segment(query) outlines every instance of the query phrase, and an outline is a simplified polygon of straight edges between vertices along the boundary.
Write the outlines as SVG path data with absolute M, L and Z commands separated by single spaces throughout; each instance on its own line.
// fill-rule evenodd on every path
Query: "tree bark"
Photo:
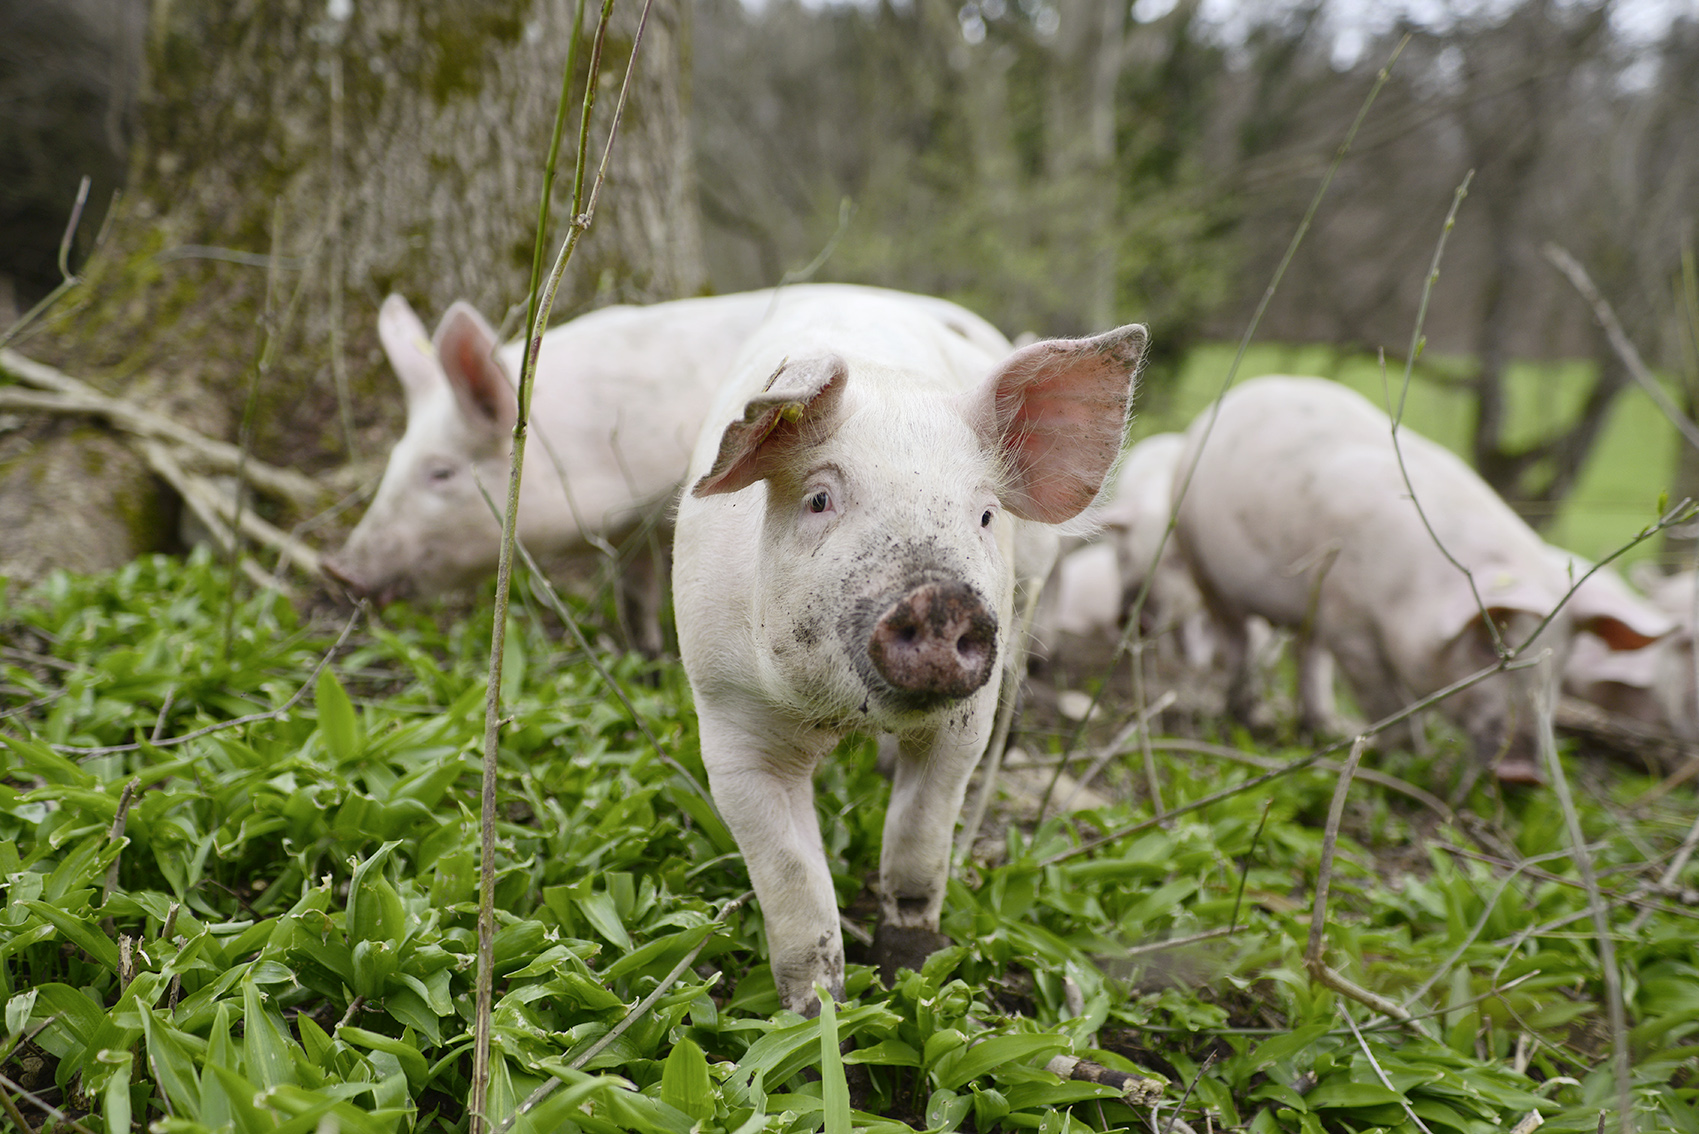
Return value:
M 34 336 L 14 347 L 216 437 L 242 441 L 264 460 L 318 469 L 377 452 L 398 431 L 402 406 L 375 339 L 375 306 L 395 290 L 431 314 L 464 297 L 515 334 L 525 298 L 539 190 L 574 16 L 570 0 L 269 0 L 172 0 L 151 9 L 127 191 L 81 285 Z M 594 226 L 581 245 L 555 307 L 557 318 L 613 301 L 659 300 L 700 291 L 705 279 L 693 193 L 685 75 L 689 10 L 682 0 L 656 0 L 645 31 L 634 84 Z M 0 573 L 29 580 L 53 565 L 93 571 L 172 544 L 172 499 L 132 450 L 82 422 L 39 422 L 0 440 Z M 631 50 L 640 4 L 627 0 L 615 8 L 592 127 L 592 175 Z M 572 132 L 567 136 L 555 192 L 555 242 L 570 217 Z M 75 540 L 62 530 L 68 510 L 80 518 Z M 574 77 L 574 107 L 582 100 L 583 73 Z M 599 8 L 585 14 L 586 47 Z M 251 398 L 251 429 L 241 428 Z

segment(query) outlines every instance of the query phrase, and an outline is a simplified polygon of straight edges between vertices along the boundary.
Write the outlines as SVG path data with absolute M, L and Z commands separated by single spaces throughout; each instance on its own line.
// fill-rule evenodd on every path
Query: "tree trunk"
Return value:
M 401 420 L 401 405 L 375 339 L 375 309 L 386 293 L 398 290 L 428 313 L 464 297 L 516 334 L 528 279 L 538 196 L 574 16 L 570 0 L 271 0 L 174 0 L 155 4 L 149 25 L 128 188 L 82 285 L 20 349 L 118 395 L 171 415 L 213 436 L 246 441 L 259 459 L 316 469 L 379 453 Z M 601 205 L 556 304 L 557 319 L 606 302 L 670 298 L 699 291 L 705 278 L 693 193 L 684 72 L 688 8 L 681 0 L 655 0 Z M 84 422 L 49 420 L 0 440 L 0 573 L 30 579 L 52 566 L 98 570 L 172 543 L 170 498 L 137 455 Z M 622 0 L 609 33 L 592 132 L 592 175 L 630 53 L 640 5 Z M 570 213 L 572 132 L 568 132 L 555 194 L 556 243 Z M 573 98 L 578 105 L 598 8 L 590 7 Z M 251 431 L 240 428 L 252 397 Z

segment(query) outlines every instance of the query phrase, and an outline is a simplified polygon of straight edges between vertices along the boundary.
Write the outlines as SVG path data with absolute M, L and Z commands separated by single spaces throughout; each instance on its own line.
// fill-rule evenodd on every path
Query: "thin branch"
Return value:
M 517 534 L 518 511 L 531 393 L 542 336 L 561 279 L 581 237 L 590 226 L 633 77 L 651 1 L 645 0 L 631 47 L 631 53 L 588 206 L 579 211 L 588 147 L 590 117 L 599 80 L 602 51 L 611 18 L 613 0 L 605 0 L 592 50 L 581 117 L 574 190 L 574 214 L 541 298 L 534 298 L 525 355 L 516 392 L 518 411 L 513 429 L 510 477 L 499 558 L 485 714 L 484 752 L 481 788 L 481 847 L 473 1063 L 469 1132 L 479 1134 L 488 1129 L 487 1098 L 492 1031 L 495 856 L 495 827 L 502 666 L 505 650 L 506 617 Z M 540 229 L 535 236 L 533 265 L 540 263 L 540 245 L 548 236 Z M 565 112 L 557 109 L 556 131 L 564 130 Z M 570 80 L 563 81 L 561 100 L 566 100 Z M 544 185 L 545 198 L 553 185 Z
M 173 452 L 161 442 L 146 438 L 142 442 L 142 452 L 150 467 L 173 487 L 225 549 L 235 542 L 229 525 L 233 520 L 241 533 L 256 542 L 279 550 L 282 563 L 292 564 L 314 579 L 323 578 L 319 553 L 304 543 L 240 506 L 228 491 L 204 477 L 185 470 Z M 262 571 L 260 579 L 264 585 L 270 583 Z
M 1156 574 L 1154 569 L 1173 535 L 1180 503 L 1186 496 L 1219 413 L 1221 402 L 1235 381 L 1249 346 L 1284 276 L 1303 241 L 1334 178 L 1349 153 L 1374 101 L 1390 77 L 1391 70 L 1412 37 L 1408 32 L 1400 40 L 1381 69 L 1333 157 L 1246 328 L 1220 388 L 1210 406 L 1200 440 L 1182 479 L 1166 526 L 1154 552 L 1150 569 L 1127 616 L 1127 626 L 1108 665 L 1111 672 L 1126 654 L 1139 631 L 1140 618 Z M 1090 717 L 1089 708 L 1069 737 L 1063 752 L 1071 752 L 1078 746 Z M 1094 709 L 1102 692 L 1101 687 L 1090 705 Z
M 1555 243 L 1547 243 L 1542 251 L 1547 259 L 1564 274 L 1592 307 L 1611 344 L 1631 376 L 1690 444 L 1699 450 L 1699 427 L 1675 405 L 1652 374 L 1627 336 L 1611 305 L 1599 291 L 1583 267 L 1567 250 Z
M 86 747 L 55 744 L 48 746 L 54 751 L 63 754 L 81 756 L 84 760 L 106 755 L 135 751 L 145 748 L 162 748 L 187 742 L 223 730 L 282 718 L 314 688 L 319 674 L 340 649 L 366 608 L 363 603 L 358 606 L 329 650 L 319 660 L 303 684 L 291 698 L 276 709 L 215 723 L 182 735 L 161 740 L 110 746 Z
M 1539 714 L 1538 738 L 1551 783 L 1563 814 L 1573 853 L 1572 861 L 1584 884 L 1595 930 L 1613 1049 L 1613 1069 L 1618 1093 L 1619 1129 L 1625 1134 L 1633 1132 L 1632 1085 L 1626 1013 L 1620 972 L 1617 966 L 1614 941 L 1610 924 L 1610 910 L 1601 893 L 1569 786 L 1558 755 L 1551 723 L 1551 707 L 1548 703 Z
M 1388 406 L 1392 446 L 1402 480 L 1417 514 L 1435 547 L 1465 578 L 1477 608 L 1491 638 L 1496 653 L 1504 657 L 1508 651 L 1497 621 L 1491 617 L 1481 596 L 1472 570 L 1457 559 L 1445 545 L 1433 527 L 1409 474 L 1399 436 L 1416 360 L 1426 343 L 1422 331 L 1433 287 L 1439 277 L 1439 269 L 1445 246 L 1455 223 L 1457 214 L 1474 176 L 1472 168 L 1455 191 L 1453 201 L 1445 219 L 1424 284 L 1407 354 L 1401 389 L 1396 407 Z M 1382 380 L 1385 384 L 1384 352 L 1381 357 Z
M 1039 866 L 1050 866 L 1091 852 L 1099 847 L 1137 833 L 1186 813 L 1202 809 L 1295 772 L 1347 747 L 1348 741 L 1341 740 L 1293 760 L 1239 785 L 1221 790 L 1186 804 L 1172 808 L 1166 815 L 1137 822 L 1081 843 L 1069 850 L 1058 852 L 1040 861 Z M 1373 736 L 1451 696 L 1505 670 L 1519 667 L 1506 659 L 1501 659 L 1401 709 L 1364 729 L 1363 735 Z
M 1027 661 L 1026 647 L 1043 582 L 1037 579 L 1026 590 L 1010 647 L 1010 656 L 1003 668 L 998 712 L 984 758 L 986 762 L 979 790 L 958 837 L 954 853 L 958 863 L 966 860 L 978 838 L 989 803 L 994 795 L 1019 693 L 1021 675 L 1025 672 Z
M 4 348 L 8 343 L 80 283 L 80 277 L 71 273 L 69 266 L 69 254 L 74 235 L 79 226 L 91 183 L 89 176 L 84 175 L 81 179 L 69 218 L 60 242 L 57 261 L 61 276 L 60 283 L 12 324 L 0 337 L 0 348 Z M 97 248 L 102 241 L 107 227 L 104 223 L 96 244 Z M 109 209 L 107 219 L 108 224 L 115 209 Z
M 1148 735 L 1150 722 L 1177 700 L 1178 695 L 1175 689 L 1169 689 L 1135 716 L 1110 743 L 1098 752 L 1085 772 L 1076 782 L 1073 790 L 1058 809 L 1064 813 L 1071 811 L 1077 798 L 1113 758 L 1131 753 L 1126 744 L 1136 737 L 1140 742 L 1140 747 L 1148 757 L 1154 745 Z M 1147 765 L 1154 812 L 1159 818 L 1165 813 L 1154 775 L 1154 765 Z
M 1414 1111 L 1403 1091 L 1399 1091 L 1392 1083 L 1367 1044 L 1349 1012 L 1342 1013 L 1360 1049 L 1382 1084 L 1387 1089 L 1399 1095 L 1399 1102 L 1411 1122 L 1425 1134 L 1433 1133 Z
M 1155 750 L 1185 752 L 1214 757 L 1264 769 L 1280 768 L 1284 766 L 1281 761 L 1228 747 L 1190 739 L 1162 737 L 1152 739 L 1151 745 Z M 1428 808 L 1447 822 L 1455 821 L 1456 815 L 1452 808 L 1441 799 L 1401 779 L 1373 769 L 1359 768 L 1355 775 L 1359 779 L 1404 795 Z M 1318 769 L 1338 774 L 1343 766 L 1331 760 L 1315 760 L 1312 765 Z
M 221 472 L 234 473 L 243 461 L 239 447 L 207 437 L 171 419 L 121 399 L 108 396 L 81 381 L 10 350 L 0 349 L 0 370 L 29 385 L 62 395 L 57 399 L 30 399 L 23 391 L 0 390 L 0 407 L 62 413 L 85 413 L 107 418 L 114 426 L 125 431 L 182 445 L 209 467 Z M 296 471 L 272 466 L 250 458 L 243 473 L 250 484 L 274 497 L 306 510 L 317 506 L 325 491 L 316 481 Z
M 6 1075 L 0 1073 L 0 1086 L 16 1093 L 54 1119 L 80 1134 L 95 1134 L 90 1128 L 73 1119 L 32 1092 L 26 1089 Z M 4 1100 L 7 1111 L 14 1121 L 20 1121 L 23 1116 L 17 1113 L 16 1109 L 9 1096 L 0 1090 L 0 1100 Z M 20 1122 L 20 1129 L 27 1131 L 32 1129 L 27 1122 Z
M 651 1010 L 695 960 L 711 939 L 711 933 L 675 965 L 651 992 L 599 1040 L 573 1060 L 568 1066 L 574 1070 L 580 1069 Z M 491 1134 L 505 1134 L 515 1122 L 537 1106 L 561 1085 L 561 1079 L 551 1079 L 539 1087 L 494 1128 Z M 733 913 L 755 896 L 754 891 L 748 891 L 725 904 L 710 924 L 720 925 Z

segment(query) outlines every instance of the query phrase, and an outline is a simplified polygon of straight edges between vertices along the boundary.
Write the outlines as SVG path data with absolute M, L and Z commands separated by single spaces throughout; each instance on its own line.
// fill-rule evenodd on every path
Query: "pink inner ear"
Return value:
M 511 429 L 517 415 L 517 402 L 505 371 L 495 353 L 497 345 L 492 334 L 482 320 L 458 302 L 445 316 L 437 334 L 437 348 L 441 365 L 463 407 L 486 423 L 500 429 Z
M 767 390 L 748 401 L 743 416 L 726 425 L 714 465 L 691 489 L 691 495 L 700 497 L 737 491 L 770 475 L 773 455 L 811 435 L 818 437 L 830 432 L 848 376 L 846 364 L 834 354 L 782 364 L 769 380 Z
M 989 379 L 994 427 L 1012 475 L 1005 502 L 1021 518 L 1057 524 L 1078 514 L 1093 501 L 1119 452 L 1135 374 L 1147 339 L 1143 328 L 1135 325 L 1089 339 L 1043 341 L 1017 351 Z
M 1661 636 L 1649 636 L 1614 617 L 1601 615 L 1586 620 L 1582 628 L 1588 633 L 1598 637 L 1613 651 L 1630 651 L 1642 649 L 1659 640 Z

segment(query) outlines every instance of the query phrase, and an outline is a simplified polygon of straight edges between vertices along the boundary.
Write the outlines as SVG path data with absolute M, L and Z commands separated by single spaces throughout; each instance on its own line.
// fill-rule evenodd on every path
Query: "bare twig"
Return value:
M 1381 1082 L 1387 1089 L 1399 1095 L 1399 1102 L 1411 1122 L 1425 1134 L 1432 1134 L 1431 1131 L 1414 1111 L 1404 1093 L 1395 1088 L 1364 1039 L 1349 1011 L 1342 1013 L 1360 1049 Z
M 1274 769 L 1284 767 L 1281 761 L 1228 747 L 1190 739 L 1163 737 L 1152 739 L 1151 744 L 1155 750 L 1185 752 L 1214 757 L 1264 769 Z M 1373 769 L 1358 767 L 1356 778 L 1404 795 L 1421 804 L 1448 822 L 1456 818 L 1452 808 L 1441 799 L 1401 779 Z M 1333 761 L 1318 759 L 1312 763 L 1317 769 L 1338 774 L 1343 766 Z
M 1305 959 L 1306 967 L 1315 981 L 1380 1013 L 1397 1019 L 1425 1034 L 1409 1012 L 1395 1002 L 1360 986 L 1326 964 L 1324 956 L 1326 917 L 1338 831 L 1351 782 L 1369 737 L 1364 733 L 1354 740 L 1334 793 L 1324 834 Z
M 1224 789 L 1172 809 L 1165 816 L 1146 819 L 1085 841 L 1068 850 L 1058 852 L 1040 861 L 1039 866 L 1049 866 L 1089 853 L 1099 847 L 1137 833 L 1183 814 L 1202 809 L 1290 774 L 1345 748 L 1349 742 L 1339 741 L 1290 761 L 1234 787 Z M 1362 735 L 1373 736 L 1425 709 L 1504 670 L 1519 667 L 1507 659 L 1502 659 L 1441 689 L 1366 727 Z
M 57 261 L 62 280 L 53 290 L 34 305 L 0 336 L 0 349 L 4 347 L 80 282 L 80 277 L 71 273 L 69 266 L 70 247 L 81 220 L 91 183 L 89 176 L 84 175 L 81 179 L 67 224 L 60 241 Z M 107 230 L 104 223 L 100 236 L 96 242 L 97 247 Z M 107 219 L 109 224 L 115 209 L 109 209 Z
M 1353 742 L 1346 762 L 1338 778 L 1323 835 L 1308 941 L 1305 952 L 1306 963 L 1312 970 L 1322 962 L 1328 901 L 1337 837 L 1350 784 L 1369 739 L 1367 735 L 1360 735 Z
M 966 860 L 978 838 L 989 803 L 994 795 L 1019 693 L 1021 678 L 1027 663 L 1026 648 L 1038 599 L 1042 590 L 1042 580 L 1037 580 L 1025 590 L 1015 632 L 1011 637 L 1010 654 L 1002 674 L 998 712 L 984 758 L 985 765 L 979 790 L 964 822 L 955 847 L 955 857 L 958 862 Z
M 1445 545 L 1433 527 L 1409 474 L 1399 436 L 1416 360 L 1426 343 L 1422 332 L 1433 287 L 1439 277 L 1439 269 L 1446 244 L 1474 174 L 1472 168 L 1455 191 L 1453 201 L 1445 219 L 1424 284 L 1407 354 L 1401 388 L 1396 407 L 1388 405 L 1392 443 L 1401 478 L 1411 501 L 1434 546 L 1464 576 L 1497 653 L 1504 657 L 1508 651 L 1497 621 L 1491 617 L 1481 596 L 1472 570 L 1457 559 Z M 1382 380 L 1385 385 L 1384 353 L 1381 359 Z
M 539 268 L 552 181 L 544 185 L 539 228 L 534 241 L 530 305 L 526 349 L 516 392 L 518 411 L 513 429 L 510 477 L 499 559 L 486 704 L 483 771 L 481 786 L 481 847 L 473 1068 L 469 1134 L 482 1134 L 488 1127 L 487 1102 L 493 1002 L 494 885 L 495 881 L 494 844 L 502 665 L 505 651 L 506 616 L 517 534 L 517 516 L 532 388 L 542 335 L 561 279 L 581 236 L 590 226 L 632 80 L 649 11 L 649 0 L 645 2 L 631 46 L 631 53 L 589 202 L 581 208 L 588 153 L 590 120 L 599 81 L 602 51 L 611 19 L 613 0 L 605 0 L 593 44 L 580 121 L 573 203 L 574 214 L 542 294 L 536 294 L 536 274 Z M 563 78 L 551 154 L 564 130 L 571 73 Z M 577 38 L 574 34 L 568 62 L 575 62 Z
M 32 1092 L 26 1089 L 6 1075 L 0 1073 L 0 1086 L 12 1091 L 38 1108 L 60 1123 L 81 1134 L 95 1134 L 90 1128 L 73 1119 Z M 19 1124 L 20 1130 L 28 1131 L 33 1129 L 17 1111 L 15 1105 L 5 1091 L 0 1091 L 0 1100 L 3 1100 L 9 1117 Z
M 1154 745 L 1148 735 L 1150 722 L 1176 701 L 1178 694 L 1174 689 L 1168 689 L 1152 704 L 1139 710 L 1138 714 L 1105 746 L 1095 756 L 1060 807 L 1061 812 L 1066 813 L 1072 810 L 1074 802 L 1111 759 L 1128 753 L 1127 743 L 1136 737 L 1148 757 Z M 1155 781 L 1153 765 L 1147 765 L 1153 808 L 1157 816 L 1161 817 L 1164 813 L 1158 786 Z
M 124 837 L 127 815 L 140 782 L 139 778 L 133 778 L 127 782 L 122 790 L 108 837 L 108 845 L 116 845 Z M 106 905 L 117 886 L 121 859 L 121 854 L 115 854 L 105 876 L 102 894 L 102 906 Z M 102 922 L 102 928 L 110 936 L 116 924 L 109 914 Z
M 91 759 L 100 756 L 140 750 L 145 747 L 162 748 L 187 742 L 217 732 L 250 724 L 279 719 L 284 716 L 314 688 L 318 675 L 336 654 L 366 609 L 362 603 L 350 617 L 335 642 L 314 667 L 304 683 L 287 702 L 275 709 L 209 725 L 186 734 L 166 739 L 112 746 L 84 747 L 54 744 L 49 746 L 56 752 Z
M 1219 390 L 1207 412 L 1207 419 L 1198 445 L 1180 483 L 1166 528 L 1154 551 L 1151 566 L 1127 616 L 1127 626 L 1108 665 L 1111 671 L 1127 653 L 1139 632 L 1139 622 L 1156 574 L 1155 568 L 1175 531 L 1179 505 L 1187 493 L 1220 411 L 1221 402 L 1235 381 L 1250 344 L 1285 274 L 1303 241 L 1334 178 L 1349 152 L 1372 106 L 1411 37 L 1408 33 L 1399 41 L 1382 67 L 1333 157 L 1247 326 Z M 1079 744 L 1090 716 L 1089 708 L 1064 745 L 1064 752 L 1072 752 Z M 1101 687 L 1091 703 L 1094 709 L 1102 692 Z
M 667 754 L 617 678 L 606 668 L 556 591 L 524 544 L 516 540 L 516 550 L 523 559 L 534 582 L 540 585 L 543 601 L 568 628 L 577 644 L 608 688 L 612 690 L 661 762 L 683 778 L 698 795 L 709 798 L 709 793 L 684 766 Z M 486 492 L 483 496 L 493 509 L 493 502 Z
M 569 1066 L 575 1070 L 580 1069 L 651 1010 L 695 960 L 711 938 L 711 934 L 684 956 L 657 986 L 607 1033 L 573 1060 Z M 538 1105 L 560 1086 L 560 1079 L 551 1079 L 539 1087 L 494 1128 L 491 1134 L 504 1134 L 516 1121 Z M 716 915 L 711 924 L 719 925 L 756 895 L 752 890 L 726 903 Z
M 1673 886 L 1686 866 L 1699 842 L 1699 816 L 1696 816 L 1693 825 L 1661 877 L 1658 884 L 1659 888 L 1666 890 Z M 1653 911 L 1652 907 L 1644 906 L 1629 925 L 1630 932 L 1636 932 L 1641 929 Z
M 1611 305 L 1599 291 L 1583 267 L 1567 250 L 1555 243 L 1548 243 L 1543 250 L 1547 259 L 1566 276 L 1592 307 L 1612 346 L 1634 380 L 1692 446 L 1699 449 L 1699 427 L 1675 405 L 1652 374 L 1627 336 Z
M 1163 1129 L 1166 1134 L 1172 1132 L 1186 1103 L 1195 1089 L 1198 1083 L 1214 1062 L 1216 1057 L 1215 1052 L 1211 1051 L 1198 1068 L 1187 1088 L 1180 1099 L 1176 1104 L 1174 1114 L 1167 1122 Z
M 1557 753 L 1555 737 L 1552 731 L 1550 705 L 1544 705 L 1539 715 L 1538 738 L 1549 778 L 1563 814 L 1573 854 L 1572 861 L 1584 884 L 1595 930 L 1613 1049 L 1613 1069 L 1618 1093 L 1619 1129 L 1625 1134 L 1631 1134 L 1635 1127 L 1632 1106 L 1632 1088 L 1625 1003 L 1610 922 L 1610 910 L 1601 893 L 1567 780 Z
M 239 447 L 207 437 L 171 419 L 118 398 L 111 397 L 66 374 L 10 350 L 0 349 L 0 368 L 26 384 L 62 395 L 56 399 L 30 399 L 24 391 L 0 390 L 0 407 L 60 413 L 83 413 L 105 417 L 115 426 L 124 431 L 182 445 L 208 467 L 220 472 L 235 473 L 243 461 Z M 314 480 L 297 472 L 249 459 L 243 473 L 248 482 L 265 493 L 304 510 L 316 507 L 325 492 Z
M 235 522 L 242 534 L 259 543 L 280 551 L 280 563 L 291 563 L 313 578 L 322 578 L 321 558 L 315 550 L 247 510 L 240 508 L 237 500 L 228 492 L 205 477 L 188 472 L 167 445 L 151 439 L 142 439 L 142 455 L 152 469 L 171 485 L 222 548 L 228 551 L 237 545 L 230 525 Z M 262 587 L 275 585 L 268 574 L 248 561 L 253 568 L 252 576 Z

